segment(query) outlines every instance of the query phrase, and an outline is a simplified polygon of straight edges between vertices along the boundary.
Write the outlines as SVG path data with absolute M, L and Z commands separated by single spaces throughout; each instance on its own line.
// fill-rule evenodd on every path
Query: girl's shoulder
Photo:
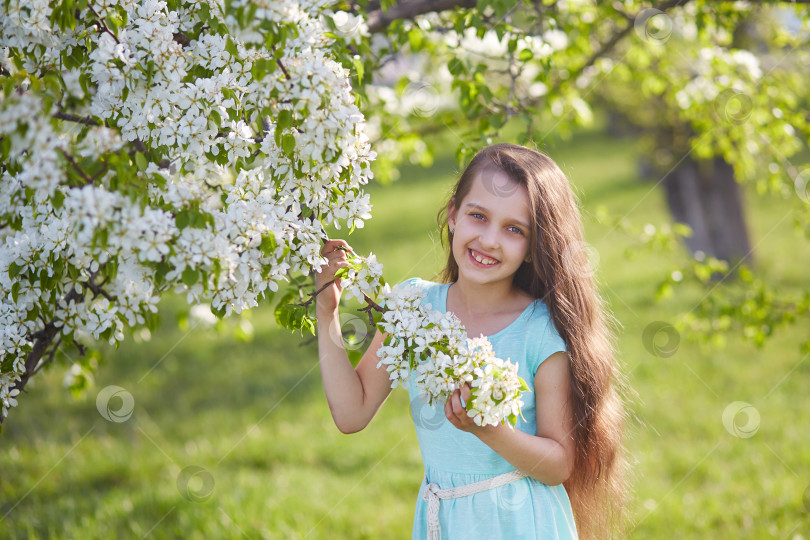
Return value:
M 565 352 L 567 347 L 556 326 L 550 311 L 548 307 L 542 299 L 535 299 L 528 311 L 526 322 L 525 334 L 527 338 L 527 351 L 530 362 L 530 368 L 533 374 L 539 365 L 552 354 L 556 352 Z
M 417 277 L 412 277 L 401 282 L 393 287 L 396 289 L 401 289 L 405 288 L 414 289 L 421 292 L 429 292 L 446 284 L 430 281 Z

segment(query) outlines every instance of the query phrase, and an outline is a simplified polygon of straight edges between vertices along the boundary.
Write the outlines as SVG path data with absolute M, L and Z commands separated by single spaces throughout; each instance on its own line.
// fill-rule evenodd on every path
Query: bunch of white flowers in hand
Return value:
M 424 294 L 412 288 L 402 287 L 383 294 L 385 312 L 377 326 L 388 335 L 378 352 L 380 359 L 377 367 L 385 365 L 392 382 L 392 388 L 414 382 L 430 404 L 445 402 L 454 391 L 469 383 L 471 394 L 466 406 L 468 415 L 480 426 L 507 423 L 511 426 L 515 425 L 523 404 L 520 395 L 530 388 L 519 375 L 517 365 L 494 356 L 491 344 L 485 336 L 469 339 L 460 320 L 454 314 L 443 314 L 421 303 Z

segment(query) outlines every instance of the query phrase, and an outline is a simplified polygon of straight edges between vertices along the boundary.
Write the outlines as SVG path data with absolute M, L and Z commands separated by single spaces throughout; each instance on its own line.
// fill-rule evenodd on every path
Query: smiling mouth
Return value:
M 473 259 L 480 264 L 487 266 L 496 265 L 499 261 L 481 254 L 471 249 L 467 249 Z

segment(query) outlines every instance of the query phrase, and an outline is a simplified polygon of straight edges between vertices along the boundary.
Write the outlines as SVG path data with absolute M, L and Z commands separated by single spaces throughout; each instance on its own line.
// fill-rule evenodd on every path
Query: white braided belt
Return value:
M 436 483 L 427 483 L 422 494 L 428 505 L 427 526 L 427 540 L 441 540 L 441 530 L 439 522 L 439 508 L 441 499 L 453 499 L 480 493 L 487 490 L 505 485 L 528 476 L 517 469 L 508 473 L 502 474 L 489 479 L 453 488 L 441 490 Z

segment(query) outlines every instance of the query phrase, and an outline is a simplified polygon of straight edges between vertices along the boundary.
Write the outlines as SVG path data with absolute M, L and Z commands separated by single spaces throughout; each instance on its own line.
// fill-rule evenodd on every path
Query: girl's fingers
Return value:
M 466 405 L 467 401 L 462 395 L 461 391 L 456 391 L 458 392 L 457 397 L 459 410 L 457 412 L 461 415 L 466 415 Z
M 331 253 L 337 252 L 345 257 L 345 250 L 352 251 L 350 246 L 345 240 L 339 239 L 329 240 L 325 242 L 324 246 L 321 251 L 322 256 L 326 256 Z
M 449 406 L 451 411 L 455 416 L 459 417 L 466 414 L 460 391 L 456 389 L 453 393 L 448 401 Z
M 471 387 L 466 383 L 460 388 L 460 396 L 463 404 L 468 404 L 471 394 Z M 465 408 L 466 410 L 466 405 Z
M 333 274 L 340 268 L 349 266 L 349 264 L 345 252 L 341 250 L 335 250 L 323 253 L 327 261 L 326 265 L 322 266 L 320 270 L 316 273 L 321 274 L 325 272 L 328 274 Z M 324 250 L 328 249 L 327 245 Z
M 457 420 L 453 411 L 452 400 L 452 396 L 447 401 L 445 405 L 445 416 L 451 423 L 455 424 L 454 420 Z

